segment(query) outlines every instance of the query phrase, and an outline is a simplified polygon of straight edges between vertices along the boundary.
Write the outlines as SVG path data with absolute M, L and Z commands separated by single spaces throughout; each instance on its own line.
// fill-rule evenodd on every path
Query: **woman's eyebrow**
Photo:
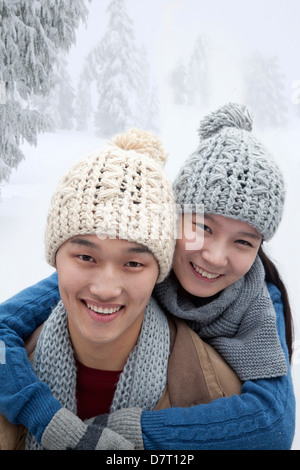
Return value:
M 250 232 L 245 232 L 243 231 L 238 233 L 239 236 L 244 236 L 257 240 L 261 240 L 262 237 L 260 235 Z
M 261 240 L 262 236 L 253 232 L 241 231 L 236 235 L 243 236 L 247 236 L 253 239 L 257 240 Z M 204 214 L 204 219 L 206 219 L 213 222 L 218 225 L 219 225 L 217 221 L 215 220 L 213 216 L 206 214 Z
M 214 217 L 208 214 L 204 214 L 206 213 L 202 214 L 201 215 L 204 220 L 208 220 L 213 222 L 217 224 L 218 225 L 219 225 L 217 221 L 214 218 Z

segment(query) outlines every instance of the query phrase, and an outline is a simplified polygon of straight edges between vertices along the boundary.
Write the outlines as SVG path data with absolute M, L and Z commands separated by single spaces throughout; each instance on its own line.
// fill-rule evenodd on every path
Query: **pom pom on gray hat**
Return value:
M 226 127 L 240 129 L 245 130 L 251 132 L 253 124 L 253 119 L 251 114 L 247 107 L 243 105 L 238 105 L 233 103 L 229 103 L 229 104 L 222 107 L 218 110 L 212 113 L 207 116 L 201 121 L 198 133 L 201 139 L 209 138 L 221 130 Z
M 184 163 L 173 184 L 173 188 L 177 207 L 183 212 L 197 212 L 197 208 L 202 207 L 203 213 L 222 215 L 226 217 L 245 222 L 252 226 L 268 241 L 272 238 L 282 218 L 285 196 L 285 190 L 283 176 L 275 161 L 266 148 L 252 133 L 253 118 L 250 112 L 246 106 L 233 103 L 229 103 L 205 117 L 201 122 L 199 130 L 200 144 L 197 150 Z

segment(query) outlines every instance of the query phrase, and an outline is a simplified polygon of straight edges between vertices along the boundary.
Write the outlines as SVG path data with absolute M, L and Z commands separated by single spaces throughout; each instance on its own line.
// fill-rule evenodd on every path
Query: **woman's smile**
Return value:
M 224 276 L 224 274 L 213 273 L 206 270 L 205 270 L 196 264 L 192 262 L 190 262 L 192 269 L 196 277 L 204 280 L 208 282 L 212 282 Z

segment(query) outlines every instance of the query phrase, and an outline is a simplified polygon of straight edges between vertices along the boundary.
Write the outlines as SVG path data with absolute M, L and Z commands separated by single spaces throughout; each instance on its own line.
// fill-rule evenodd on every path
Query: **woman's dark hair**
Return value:
M 282 280 L 276 267 L 263 250 L 262 245 L 258 252 L 264 266 L 266 274 L 266 282 L 269 282 L 273 284 L 280 290 L 283 304 L 284 316 L 285 320 L 286 338 L 289 354 L 289 359 L 291 363 L 293 348 L 293 326 L 291 309 L 286 288 Z

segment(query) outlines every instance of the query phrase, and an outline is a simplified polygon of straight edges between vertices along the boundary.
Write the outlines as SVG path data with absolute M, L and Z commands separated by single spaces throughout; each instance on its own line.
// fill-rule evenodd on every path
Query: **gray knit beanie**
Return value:
M 247 107 L 238 104 L 229 103 L 206 117 L 200 123 L 199 135 L 201 140 L 198 150 L 188 158 L 178 175 L 173 185 L 177 207 L 183 212 L 197 212 L 196 206 L 202 206 L 204 213 L 216 214 L 245 222 L 257 229 L 265 240 L 269 240 L 274 234 L 282 218 L 285 195 L 283 176 L 270 154 L 260 141 L 251 134 L 252 128 L 252 119 Z

